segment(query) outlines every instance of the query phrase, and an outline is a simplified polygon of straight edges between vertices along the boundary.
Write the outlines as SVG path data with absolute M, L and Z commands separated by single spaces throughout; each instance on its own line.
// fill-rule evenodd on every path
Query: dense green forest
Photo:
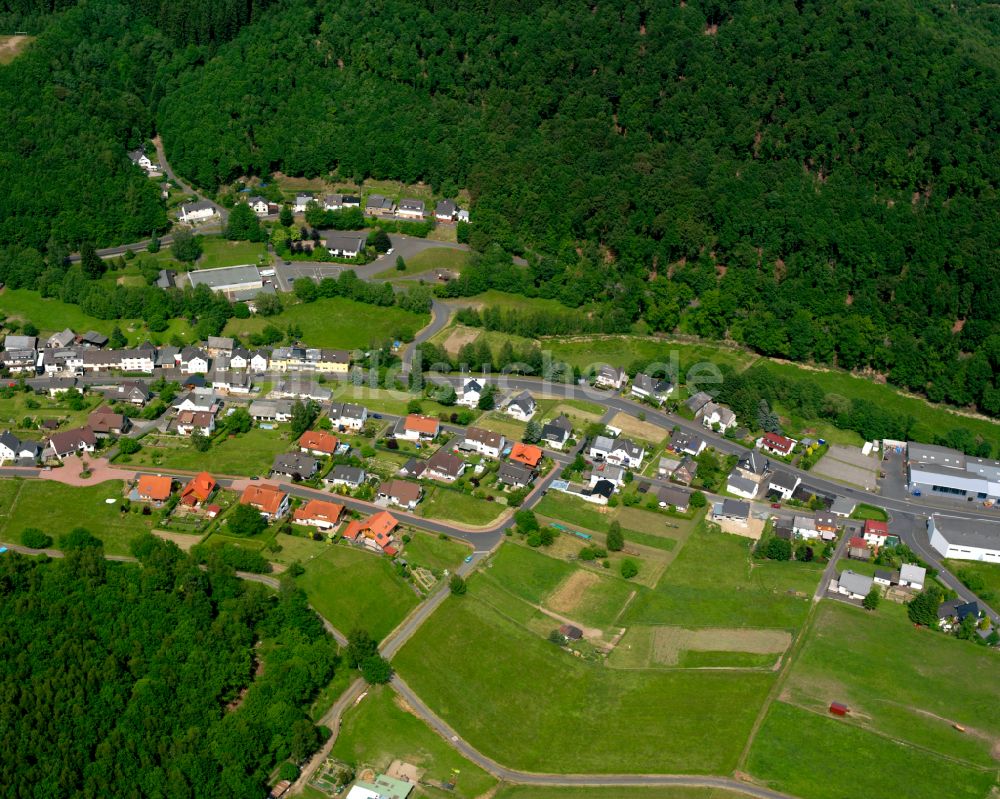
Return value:
M 736 340 L 768 355 L 879 371 L 897 385 L 1000 415 L 1000 268 L 998 184 L 1000 13 L 993 4 L 939 0 L 626 2 L 459 3 L 454 0 L 384 0 L 369 5 L 315 0 L 234 3 L 94 0 L 45 17 L 69 2 L 7 1 L 7 16 L 43 20 L 40 39 L 0 75 L 0 98 L 11 135 L 0 139 L 0 176 L 10 188 L 0 199 L 0 245 L 61 253 L 84 239 L 108 244 L 163 225 L 162 210 L 125 157 L 126 148 L 159 131 L 176 171 L 210 191 L 247 175 L 284 174 L 425 181 L 445 196 L 467 188 L 473 200 L 472 246 L 526 255 L 527 269 L 475 267 L 446 291 L 468 295 L 490 286 L 559 300 L 593 321 L 560 320 L 558 328 L 681 332 Z
M 0 682 L 4 700 L 0 723 L 0 795 L 11 797 L 253 797 L 265 795 L 268 776 L 279 762 L 302 759 L 319 745 L 319 732 L 304 712 L 319 687 L 328 683 L 338 662 L 336 647 L 298 589 L 287 583 L 275 597 L 258 584 L 244 582 L 212 558 L 206 572 L 173 545 L 147 535 L 134 545 L 141 565 L 107 562 L 99 541 L 79 530 L 62 541 L 65 559 L 30 558 L 9 552 L 0 560 Z

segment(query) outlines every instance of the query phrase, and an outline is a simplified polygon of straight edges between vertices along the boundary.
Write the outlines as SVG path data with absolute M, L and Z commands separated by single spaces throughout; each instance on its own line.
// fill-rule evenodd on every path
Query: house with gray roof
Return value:
M 759 483 L 743 475 L 738 469 L 734 469 L 727 477 L 726 491 L 744 499 L 753 499 L 756 495 L 759 489 Z
M 991 563 L 1000 564 L 1000 521 L 977 518 L 968 518 L 939 513 L 935 513 L 928 519 L 927 526 L 930 546 L 945 558 L 965 560 L 975 560 Z
M 319 470 L 319 460 L 313 456 L 299 452 L 277 454 L 272 462 L 271 476 L 285 477 L 295 480 L 303 480 L 311 478 Z
M 837 592 L 850 598 L 856 600 L 862 600 L 871 590 L 874 584 L 873 577 L 856 573 L 851 570 L 846 570 L 839 575 Z

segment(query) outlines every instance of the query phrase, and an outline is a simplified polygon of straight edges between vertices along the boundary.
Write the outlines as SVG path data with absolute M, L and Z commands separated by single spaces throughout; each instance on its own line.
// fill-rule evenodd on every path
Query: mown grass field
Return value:
M 493 795 L 494 799 L 621 799 L 623 789 L 615 788 L 545 786 L 506 785 Z M 744 799 L 746 794 L 710 788 L 656 787 L 631 787 L 627 789 L 627 799 Z
M 410 541 L 405 546 L 404 557 L 410 565 L 422 566 L 433 571 L 452 570 L 460 564 L 472 552 L 472 548 L 466 543 L 453 539 L 443 539 L 439 536 L 421 532 L 414 532 Z
M 405 260 L 405 270 L 399 270 L 394 267 L 385 270 L 376 275 L 377 278 L 388 279 L 416 275 L 436 269 L 441 268 L 450 270 L 454 272 L 461 272 L 469 262 L 470 255 L 468 251 L 445 247 L 433 247 L 424 250 Z
M 995 771 L 971 769 L 953 761 L 906 745 L 822 713 L 815 713 L 778 701 L 771 706 L 751 751 L 747 770 L 773 788 L 804 799 L 844 799 L 849 796 L 869 799 L 986 799 L 995 780 Z
M 290 448 L 292 441 L 287 427 L 270 430 L 255 427 L 246 433 L 231 438 L 224 436 L 214 439 L 208 451 L 200 452 L 194 448 L 189 439 L 175 436 L 147 436 L 142 439 L 142 448 L 138 453 L 118 459 L 117 463 L 139 468 L 144 467 L 160 467 L 185 470 L 207 470 L 215 474 L 226 474 L 252 476 L 268 474 L 275 455 Z
M 379 772 L 385 771 L 394 759 L 401 759 L 425 771 L 423 779 L 444 782 L 455 781 L 455 790 L 452 795 L 469 799 L 480 796 L 496 784 L 496 779 L 464 758 L 420 719 L 401 708 L 392 690 L 387 686 L 370 687 L 368 694 L 361 703 L 346 712 L 335 744 L 332 751 L 333 756 L 354 765 L 356 769 L 369 766 Z
M 731 771 L 774 677 L 770 674 L 709 672 L 618 672 L 574 658 L 476 599 L 480 580 L 472 578 L 468 596 L 446 600 L 399 653 L 393 664 L 415 691 L 477 749 L 511 767 L 538 771 L 664 773 L 726 773 Z
M 123 514 L 119 511 L 120 501 L 123 497 L 123 482 L 117 480 L 109 481 L 91 486 L 75 487 L 47 480 L 29 480 L 3 479 L 0 483 L 3 487 L 0 512 L 0 536 L 7 542 L 20 543 L 20 533 L 27 527 L 39 528 L 55 539 L 54 547 L 58 547 L 60 536 L 79 526 L 84 527 L 103 541 L 106 553 L 114 555 L 130 555 L 129 542 L 138 535 L 153 529 L 153 517 L 130 512 Z M 104 501 L 110 498 L 117 500 L 113 505 Z
M 425 489 L 425 497 L 417 507 L 417 513 L 426 518 L 447 520 L 468 526 L 479 526 L 488 525 L 499 517 L 507 507 L 498 503 L 485 500 L 455 490 L 435 487 Z
M 995 770 L 998 764 L 992 752 L 1000 743 L 1000 718 L 995 711 L 1000 705 L 1000 665 L 994 652 L 935 632 L 912 627 L 902 606 L 884 601 L 874 614 L 841 603 L 823 602 L 785 683 L 783 699 L 811 711 L 824 712 L 832 700 L 849 705 L 852 714 L 840 724 L 848 723 L 909 744 Z M 967 728 L 965 735 L 952 728 L 955 722 Z
M 381 307 L 358 302 L 342 297 L 323 298 L 311 303 L 292 303 L 289 295 L 281 295 L 286 307 L 281 313 L 270 317 L 256 317 L 249 319 L 229 319 L 225 329 L 225 335 L 237 335 L 244 339 L 252 333 L 259 333 L 270 324 L 283 330 L 293 323 L 302 329 L 302 339 L 311 346 L 333 348 L 366 348 L 373 345 L 379 346 L 387 340 L 397 337 L 407 340 L 430 321 L 430 315 L 413 313 L 396 307 Z
M 334 545 L 324 542 L 315 542 L 315 552 L 307 558 L 300 558 L 306 570 L 296 581 L 305 590 L 311 605 L 338 629 L 346 635 L 356 628 L 366 629 L 379 641 L 392 630 L 418 603 L 418 596 L 395 572 L 392 562 L 387 558 L 343 543 Z M 280 536 L 280 542 L 285 543 L 286 536 Z
M 260 262 L 262 257 L 266 257 L 266 248 L 264 244 L 244 241 L 231 241 L 215 236 L 206 236 L 201 238 L 203 253 L 197 264 L 197 269 L 206 269 L 248 264 L 256 265 Z
M 10 429 L 23 438 L 40 441 L 45 437 L 45 432 L 36 428 L 25 428 L 23 424 L 26 417 L 36 420 L 53 419 L 63 420 L 65 429 L 84 425 L 89 414 L 103 402 L 103 398 L 96 395 L 85 395 L 85 409 L 78 411 L 71 409 L 65 402 L 50 398 L 46 395 L 36 395 L 32 393 L 16 392 L 9 398 L 0 398 L 0 426 Z M 28 408 L 28 401 L 37 402 L 39 408 Z
M 823 569 L 822 565 L 791 562 L 759 561 L 750 558 L 752 541 L 748 538 L 713 531 L 703 522 L 698 524 L 653 590 L 642 592 L 628 608 L 623 618 L 623 624 L 659 624 L 731 627 L 798 628 L 805 618 L 811 598 Z

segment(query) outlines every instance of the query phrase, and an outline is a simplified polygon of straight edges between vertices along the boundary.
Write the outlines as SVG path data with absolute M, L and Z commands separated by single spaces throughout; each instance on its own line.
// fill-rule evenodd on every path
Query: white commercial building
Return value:
M 929 538 L 931 546 L 944 557 L 953 559 L 974 560 L 1000 564 L 1000 521 L 951 516 L 943 514 L 932 514 L 927 524 Z

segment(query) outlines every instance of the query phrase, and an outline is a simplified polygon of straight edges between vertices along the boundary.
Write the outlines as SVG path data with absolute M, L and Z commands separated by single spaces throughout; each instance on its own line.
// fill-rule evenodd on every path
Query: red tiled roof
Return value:
M 214 478 L 208 472 L 201 472 L 192 478 L 184 488 L 181 495 L 181 499 L 185 504 L 192 505 L 205 501 L 215 489 L 217 484 Z
M 336 436 L 324 431 L 305 431 L 298 441 L 300 448 L 321 452 L 328 454 L 333 454 L 338 446 L 338 440 Z
M 793 440 L 778 434 L 769 432 L 764 434 L 763 438 L 765 443 L 772 448 L 787 452 L 795 445 Z
M 247 485 L 240 499 L 240 504 L 248 504 L 270 515 L 276 514 L 285 497 L 285 493 L 275 486 L 268 484 Z
M 413 431 L 427 435 L 436 435 L 439 428 L 439 423 L 437 419 L 417 414 L 411 414 L 406 417 L 404 424 L 404 429 Z
M 138 481 L 137 488 L 138 495 L 142 498 L 157 501 L 164 501 L 169 498 L 171 492 L 172 480 L 169 476 L 141 475 Z
M 859 537 L 851 537 L 848 543 L 849 548 L 867 548 L 868 544 L 863 538 Z
M 888 526 L 886 522 L 878 521 L 869 519 L 865 521 L 864 530 L 865 534 L 888 535 Z
M 344 509 L 343 505 L 322 500 L 313 499 L 309 501 L 302 507 L 296 509 L 293 515 L 293 521 L 322 521 L 333 524 L 338 521 Z
M 521 443 L 516 443 L 511 452 L 509 458 L 512 461 L 520 462 L 532 467 L 537 466 L 543 456 L 543 451 L 538 447 L 534 445 Z

